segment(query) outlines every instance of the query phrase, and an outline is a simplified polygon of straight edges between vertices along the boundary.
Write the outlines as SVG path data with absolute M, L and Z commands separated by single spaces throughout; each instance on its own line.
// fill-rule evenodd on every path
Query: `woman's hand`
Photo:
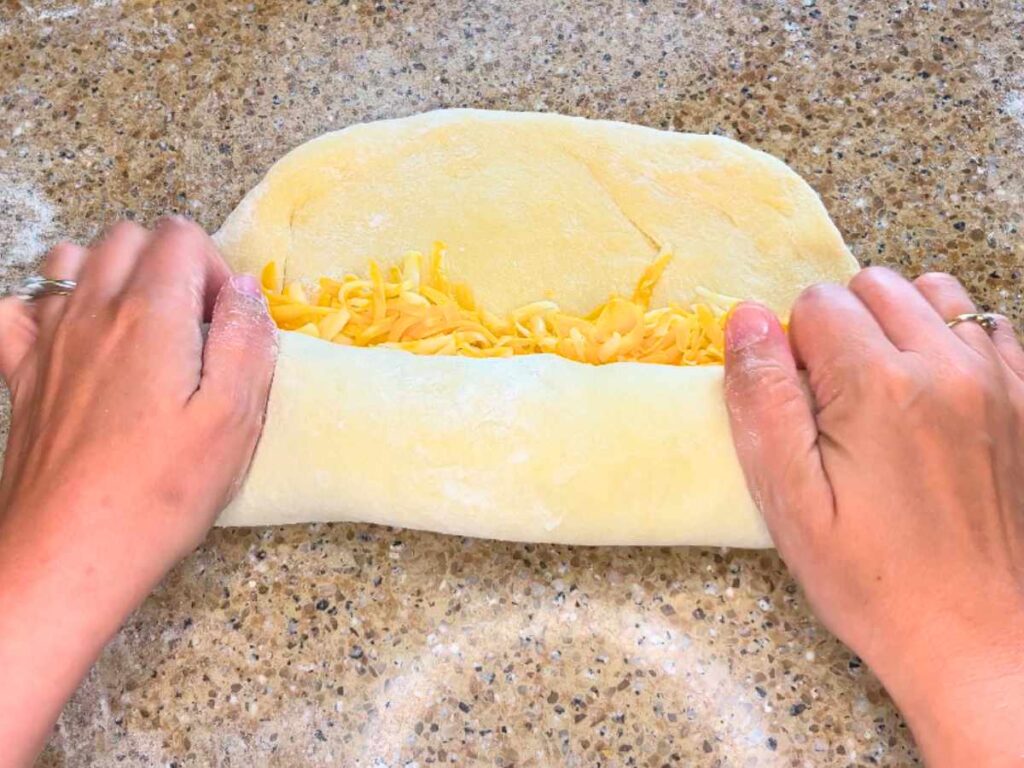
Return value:
M 825 625 L 871 665 L 905 714 L 930 764 L 993 764 L 1022 759 L 1024 751 L 1024 352 L 1005 318 L 991 336 L 973 321 L 948 328 L 944 320 L 976 309 L 963 288 L 948 275 L 928 274 L 911 284 L 884 268 L 870 268 L 856 275 L 848 289 L 826 284 L 806 290 L 793 308 L 789 340 L 773 316 L 755 304 L 738 307 L 727 325 L 726 392 L 737 450 L 753 496 L 762 511 L 780 553 Z M 806 397 L 797 365 L 806 368 L 811 398 Z
M 47 277 L 77 280 L 78 286 L 70 297 L 48 296 L 27 304 L 13 297 L 0 301 L 0 372 L 12 392 L 12 420 L 0 492 L 0 765 L 29 763 L 70 694 L 116 628 L 172 566 L 197 546 L 243 478 L 260 432 L 276 354 L 276 335 L 257 282 L 249 276 L 232 277 L 206 233 L 185 219 L 168 218 L 151 232 L 131 223 L 119 223 L 93 248 L 59 245 L 48 256 L 41 272 Z M 203 321 L 212 323 L 204 342 Z

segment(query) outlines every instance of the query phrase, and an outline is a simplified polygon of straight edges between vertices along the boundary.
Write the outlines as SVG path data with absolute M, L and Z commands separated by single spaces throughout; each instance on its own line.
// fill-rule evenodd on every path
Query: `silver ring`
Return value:
M 964 322 L 972 322 L 977 324 L 987 332 L 991 334 L 998 328 L 999 315 L 992 313 L 965 313 L 959 315 L 948 321 L 946 324 L 949 328 L 953 328 L 957 325 Z
M 20 281 L 11 294 L 24 301 L 32 301 L 46 296 L 59 295 L 70 295 L 76 287 L 76 282 L 72 280 L 44 278 L 38 275 L 32 275 Z

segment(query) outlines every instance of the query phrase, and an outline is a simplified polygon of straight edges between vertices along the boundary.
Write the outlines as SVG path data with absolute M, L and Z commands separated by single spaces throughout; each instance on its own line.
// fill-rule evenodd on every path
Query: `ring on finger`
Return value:
M 960 314 L 945 323 L 949 328 L 953 328 L 958 325 L 965 322 L 971 322 L 977 324 L 989 334 L 993 333 L 998 327 L 999 315 L 992 313 L 987 313 L 969 312 Z
M 24 301 L 30 302 L 48 296 L 63 296 L 70 295 L 74 290 L 77 284 L 74 280 L 45 278 L 39 275 L 32 275 L 23 279 L 16 285 L 11 294 Z

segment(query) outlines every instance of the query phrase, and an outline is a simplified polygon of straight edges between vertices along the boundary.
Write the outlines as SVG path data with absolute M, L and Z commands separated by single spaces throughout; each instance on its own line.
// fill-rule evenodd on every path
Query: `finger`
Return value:
M 85 249 L 75 244 L 65 242 L 57 245 L 48 253 L 41 266 L 40 274 L 49 279 L 77 281 L 87 253 Z M 36 319 L 40 334 L 48 333 L 61 320 L 69 297 L 61 295 L 49 295 L 35 300 Z
M 234 469 L 239 476 L 248 465 L 260 431 L 270 389 L 277 353 L 277 332 L 256 278 L 248 275 L 237 275 L 225 282 L 216 302 L 205 347 L 202 375 L 198 389 L 190 400 L 189 406 L 201 419 L 232 431 L 241 443 L 240 464 Z
M 1006 317 L 998 315 L 996 328 L 990 336 L 997 351 L 1010 370 L 1020 379 L 1024 381 L 1024 349 L 1011 321 Z
M 170 306 L 185 317 L 209 320 L 219 291 L 231 274 L 209 236 L 196 224 L 182 217 L 168 217 L 160 221 L 124 287 L 123 297 L 134 297 L 154 306 Z
M 823 526 L 831 521 L 833 509 L 832 493 L 818 448 L 818 432 L 811 405 L 803 387 L 785 334 L 774 314 L 760 305 L 745 303 L 733 310 L 726 325 L 725 393 L 736 450 L 750 490 L 783 557 L 792 565 L 787 553 L 794 553 Z
M 277 341 L 276 328 L 271 318 L 257 279 L 249 275 L 237 275 L 226 281 L 217 299 L 205 347 L 203 368 L 198 395 L 226 396 L 229 400 L 250 401 L 254 410 L 262 412 L 276 359 Z
M 924 274 L 914 280 L 914 285 L 918 290 L 933 307 L 945 323 L 962 314 L 977 312 L 977 307 L 967 292 L 957 279 L 945 273 L 934 272 Z M 947 330 L 945 338 L 949 339 L 951 334 L 957 336 L 970 347 L 979 353 L 990 358 L 995 354 L 994 346 L 987 332 L 975 322 L 963 322 Z
M 823 379 L 838 380 L 849 370 L 868 366 L 874 361 L 897 354 L 897 350 L 866 306 L 850 290 L 834 284 L 818 284 L 807 289 L 796 299 L 790 319 L 790 339 L 797 362 L 809 371 L 815 398 L 822 407 L 835 393 L 821 391 Z
M 935 348 L 937 341 L 946 337 L 945 323 L 933 307 L 911 283 L 892 271 L 883 267 L 869 267 L 859 272 L 849 283 L 849 289 L 870 311 L 893 345 L 901 351 L 922 351 Z
M 69 306 L 93 306 L 107 304 L 122 291 L 126 281 L 150 237 L 149 231 L 132 221 L 121 221 L 109 228 L 98 242 L 91 247 L 87 258 L 81 266 L 74 295 L 69 302 Z
M 15 374 L 37 337 L 37 327 L 35 318 L 28 302 L 13 296 L 0 299 L 0 376 L 13 391 Z

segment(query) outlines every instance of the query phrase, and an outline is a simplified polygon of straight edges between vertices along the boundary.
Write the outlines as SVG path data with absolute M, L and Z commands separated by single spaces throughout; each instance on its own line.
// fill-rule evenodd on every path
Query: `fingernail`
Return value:
M 254 276 L 246 274 L 239 274 L 231 277 L 231 282 L 234 289 L 241 294 L 256 297 L 261 297 L 262 293 L 260 283 Z
M 771 328 L 771 322 L 768 310 L 757 305 L 744 303 L 736 307 L 731 313 L 727 322 L 725 331 L 727 350 L 738 352 L 767 338 Z
M 154 228 L 159 229 L 165 227 L 187 224 L 191 222 L 188 218 L 178 214 L 166 214 L 158 219 Z

